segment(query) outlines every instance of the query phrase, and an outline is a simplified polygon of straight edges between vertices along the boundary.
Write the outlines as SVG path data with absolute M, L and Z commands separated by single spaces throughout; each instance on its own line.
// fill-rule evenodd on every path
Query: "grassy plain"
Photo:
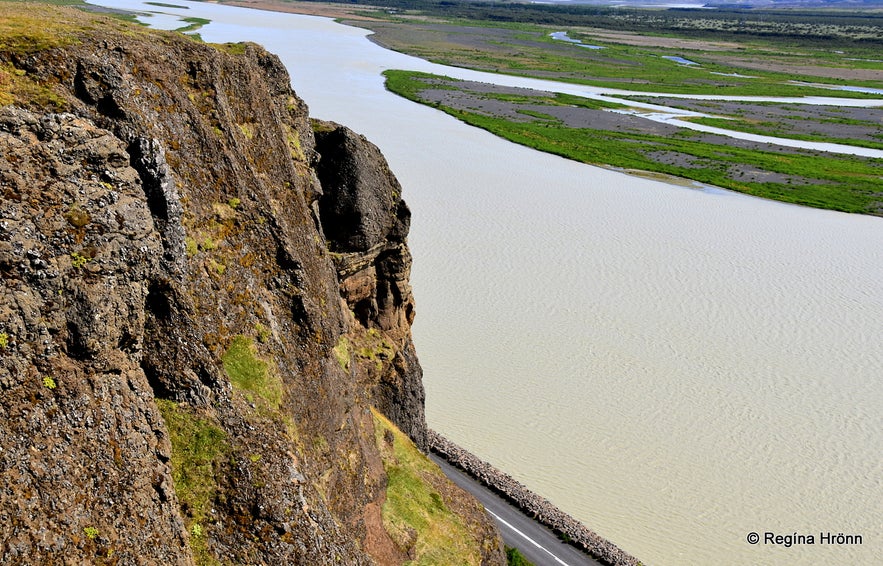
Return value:
M 694 118 L 695 122 L 726 129 L 793 139 L 883 148 L 883 110 L 758 103 L 716 103 L 641 96 L 639 92 L 777 97 L 818 96 L 852 98 L 883 98 L 880 93 L 839 90 L 851 86 L 883 92 L 883 58 L 879 57 L 883 35 L 883 14 L 790 12 L 632 10 L 615 13 L 605 9 L 491 8 L 468 2 L 450 2 L 458 7 L 445 10 L 430 8 L 361 12 L 374 18 L 352 23 L 375 31 L 372 40 L 386 47 L 447 65 L 635 92 L 630 98 L 700 111 L 712 116 Z M 541 93 L 490 92 L 486 87 L 414 74 L 388 72 L 387 88 L 416 101 L 425 103 L 517 143 L 584 162 L 675 176 L 771 199 L 829 209 L 883 215 L 883 161 L 748 142 L 673 127 L 665 128 L 634 115 L 616 118 L 571 98 Z
M 728 137 L 691 131 L 633 116 L 606 112 L 612 105 L 565 95 L 518 89 L 495 89 L 489 85 L 412 72 L 386 71 L 387 88 L 412 100 L 433 106 L 472 125 L 482 128 L 514 142 L 579 161 L 630 170 L 649 171 L 674 176 L 770 199 L 815 207 L 883 216 L 883 160 L 816 152 L 736 140 Z
M 730 95 L 880 97 L 861 93 L 829 90 L 848 85 L 883 90 L 883 12 L 768 10 L 665 10 L 615 9 L 599 7 L 457 1 L 387 0 L 381 9 L 369 1 L 325 2 L 278 0 L 232 0 L 226 3 L 247 7 L 326 16 L 373 31 L 370 39 L 385 47 L 446 65 L 626 90 L 686 94 L 710 93 Z M 569 38 L 604 49 L 592 49 L 550 37 L 553 32 L 567 32 Z M 682 57 L 699 65 L 683 65 L 663 57 Z
M 844 107 L 807 104 L 798 105 L 785 103 L 765 102 L 699 100 L 635 96 L 631 96 L 624 99 L 656 104 L 714 115 L 712 117 L 692 118 L 692 122 L 743 132 L 802 140 L 832 142 L 854 146 L 883 149 L 883 108 Z
M 382 46 L 450 66 L 589 85 L 635 94 L 622 96 L 625 109 L 630 99 L 691 109 L 711 115 L 692 120 L 715 127 L 770 136 L 878 148 L 883 147 L 883 108 L 858 109 L 801 105 L 718 102 L 642 96 L 641 92 L 779 97 L 883 98 L 880 94 L 839 90 L 848 86 L 883 91 L 883 12 L 863 11 L 616 9 L 597 7 L 458 1 L 390 0 L 382 10 L 360 0 L 338 3 L 238 0 L 239 5 L 329 16 L 373 31 L 371 39 Z M 487 88 L 409 73 L 387 72 L 387 88 L 413 100 L 433 106 L 512 141 L 584 162 L 671 176 L 792 203 L 883 216 L 883 160 L 822 153 L 737 140 L 675 127 L 664 128 L 637 116 L 612 117 L 592 101 L 546 93 L 489 92 Z M 567 41 L 551 36 L 556 32 L 566 32 Z M 581 117 L 567 107 L 582 109 Z
M 710 93 L 729 95 L 777 96 L 832 95 L 832 91 L 815 85 L 822 84 L 837 88 L 847 84 L 870 88 L 883 88 L 883 66 L 877 46 L 845 39 L 842 44 L 816 40 L 754 36 L 738 38 L 712 29 L 703 34 L 694 30 L 688 38 L 671 33 L 635 32 L 561 23 L 551 24 L 463 20 L 440 21 L 417 15 L 406 17 L 377 12 L 375 21 L 347 22 L 373 30 L 372 40 L 386 47 L 446 65 L 625 90 L 687 94 Z M 549 34 L 561 31 L 580 44 L 555 39 Z M 838 96 L 863 97 L 867 94 L 839 91 Z M 697 64 L 682 64 L 664 57 L 680 57 Z M 883 34 L 883 28 L 873 25 L 868 28 Z

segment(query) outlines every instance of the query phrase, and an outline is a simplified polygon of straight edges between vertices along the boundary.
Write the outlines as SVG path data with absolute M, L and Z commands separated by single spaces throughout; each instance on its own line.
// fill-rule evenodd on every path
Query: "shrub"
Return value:
M 507 566 L 534 566 L 533 563 L 529 562 L 520 552 L 517 548 L 510 547 L 506 547 Z
M 77 269 L 82 268 L 85 264 L 89 262 L 91 258 L 83 255 L 78 252 L 74 252 L 70 254 L 71 258 L 71 266 Z

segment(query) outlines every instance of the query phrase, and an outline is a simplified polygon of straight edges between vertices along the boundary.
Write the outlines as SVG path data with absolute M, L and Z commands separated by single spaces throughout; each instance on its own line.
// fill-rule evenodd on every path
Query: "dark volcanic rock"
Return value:
M 388 484 L 374 437 L 370 406 L 378 406 L 424 447 L 423 391 L 409 328 L 414 313 L 408 278 L 410 260 L 405 243 L 409 217 L 397 183 L 377 150 L 350 132 L 323 147 L 323 160 L 343 168 L 338 179 L 326 168 L 324 190 L 313 167 L 319 158 L 306 107 L 290 88 L 288 76 L 278 58 L 251 44 L 216 50 L 173 33 L 159 33 L 73 11 L 48 9 L 42 22 L 63 35 L 39 41 L 0 41 L 0 96 L 17 104 L 0 108 L 0 560 L 4 564 L 152 563 L 345 564 L 397 563 L 387 551 L 393 545 L 379 517 Z M 322 218 L 318 201 L 323 192 L 347 203 L 334 207 L 361 219 L 335 233 L 330 247 L 324 236 L 339 221 Z M 32 17 L 32 5 L 6 8 L 13 22 Z M 487 551 L 488 563 L 500 563 L 500 555 Z
M 316 169 L 325 191 L 319 201 L 323 228 L 332 250 L 338 252 L 366 252 L 378 245 L 404 242 L 410 224 L 410 211 L 400 197 L 401 188 L 379 150 L 362 136 L 346 128 L 333 123 L 317 122 L 315 133 L 317 148 L 321 157 Z
M 322 228 L 328 239 L 340 280 L 340 291 L 351 313 L 349 341 L 356 346 L 356 353 L 366 353 L 378 363 L 360 365 L 355 368 L 361 380 L 373 385 L 375 405 L 422 448 L 427 450 L 422 373 L 411 338 L 410 327 L 415 315 L 413 299 L 409 282 L 411 259 L 405 240 L 409 228 L 410 212 L 401 197 L 401 188 L 378 148 L 361 136 L 338 124 L 316 121 L 314 125 L 319 162 L 316 168 L 324 192 L 319 201 Z
M 110 133 L 72 115 L 38 115 L 8 107 L 0 111 L 0 184 L 4 191 L 0 216 L 0 261 L 3 271 L 0 325 L 9 342 L 0 352 L 0 465 L 4 479 L 0 495 L 0 522 L 3 533 L 2 562 L 7 563 L 49 563 L 52 556 L 66 556 L 75 564 L 78 556 L 108 556 L 113 548 L 119 561 L 145 560 L 173 564 L 189 561 L 186 537 L 168 471 L 169 444 L 162 432 L 162 419 L 152 403 L 153 393 L 139 365 L 145 317 L 143 305 L 161 247 L 135 171 L 129 166 L 124 145 Z M 92 539 L 84 532 L 91 527 L 98 532 Z

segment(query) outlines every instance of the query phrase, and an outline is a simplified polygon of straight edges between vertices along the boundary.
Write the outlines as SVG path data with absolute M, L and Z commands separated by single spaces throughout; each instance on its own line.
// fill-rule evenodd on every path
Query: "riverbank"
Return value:
M 687 122 L 661 119 L 664 113 L 639 111 L 622 104 L 530 89 L 506 87 L 415 72 L 385 70 L 387 89 L 411 100 L 439 109 L 471 125 L 485 129 L 510 141 L 589 164 L 612 166 L 624 170 L 650 171 L 787 203 L 879 216 L 883 215 L 883 203 L 878 190 L 882 164 L 881 159 L 833 152 L 853 150 L 849 146 L 832 147 L 830 152 L 781 145 L 790 140 L 774 143 L 746 140 L 720 133 L 694 131 L 683 127 Z M 881 110 L 868 108 L 861 123 L 869 133 L 881 115 Z M 866 149 L 868 153 L 881 154 L 880 150 Z
M 365 5 L 358 5 L 334 3 L 310 2 L 286 2 L 278 0 L 236 0 L 223 3 L 231 6 L 284 13 L 325 17 L 337 19 L 360 20 L 370 21 L 377 19 L 364 14 L 373 8 Z
M 554 531 L 564 540 L 595 558 L 613 566 L 638 566 L 641 562 L 612 543 L 591 530 L 544 498 L 534 493 L 510 476 L 484 461 L 432 430 L 428 430 L 428 438 L 431 451 L 503 497 L 526 514 L 531 516 L 538 522 Z
M 879 218 L 833 213 L 715 191 L 685 189 L 590 167 L 518 146 L 384 91 L 379 69 L 412 69 L 455 77 L 461 73 L 383 50 L 366 40 L 364 31 L 314 18 L 188 2 L 181 15 L 213 19 L 201 32 L 206 41 L 220 43 L 252 39 L 279 53 L 313 115 L 346 124 L 378 144 L 400 181 L 414 216 L 409 242 L 414 256 L 413 286 L 420 306 L 413 330 L 424 374 L 429 425 L 520 480 L 567 512 L 653 565 L 714 564 L 724 555 L 731 566 L 783 562 L 850 564 L 883 563 L 878 509 L 881 387 L 881 302 L 883 224 Z M 866 535 L 863 546 L 751 546 L 744 535 L 767 525 L 804 525 Z M 524 86 L 508 76 L 461 77 Z M 112 0 L 114 5 L 136 6 L 132 0 Z
M 880 172 L 879 108 L 859 108 L 846 115 L 843 109 L 779 104 L 775 112 L 765 103 L 729 102 L 733 115 L 722 112 L 720 106 L 711 114 L 702 113 L 703 101 L 664 100 L 694 105 L 693 114 L 666 118 L 664 107 L 648 113 L 624 104 L 618 106 L 566 95 L 435 77 L 431 84 L 403 87 L 402 76 L 409 75 L 412 83 L 420 81 L 416 74 L 387 71 L 387 79 L 394 72 L 400 80 L 387 80 L 387 88 L 403 96 L 434 107 L 513 142 L 578 161 L 632 173 L 645 171 L 681 185 L 721 188 L 786 203 L 875 216 L 883 216 L 883 203 L 878 189 Z M 279 4 L 274 0 L 243 0 L 232 4 L 245 7 L 331 17 L 375 32 L 368 39 L 382 46 L 432 60 L 438 36 L 422 36 L 412 13 L 406 23 L 382 21 L 388 15 L 368 5 L 313 4 L 303 2 Z M 476 34 L 511 39 L 512 30 L 467 26 L 454 35 L 473 49 L 491 49 L 488 45 L 474 43 Z M 807 95 L 824 93 L 795 88 L 789 77 L 775 75 L 775 94 Z M 411 36 L 412 32 L 426 41 L 419 50 L 388 41 L 388 34 Z M 804 72 L 810 77 L 824 77 L 832 62 L 826 58 Z M 853 60 L 853 73 L 837 77 L 838 80 L 866 81 L 865 69 Z M 743 92 L 732 84 L 702 83 L 708 92 L 719 92 L 725 85 L 727 94 Z M 537 49 L 558 52 L 566 42 L 538 39 Z M 717 53 L 725 46 L 704 44 L 692 46 L 705 56 Z M 742 80 L 743 74 L 712 71 L 717 81 Z M 677 79 L 666 69 L 665 80 L 692 85 L 695 77 Z M 634 64 L 645 65 L 660 58 L 654 53 Z M 743 93 L 761 93 L 753 86 Z M 620 83 L 606 85 L 630 88 Z M 744 80 L 752 84 L 756 76 Z

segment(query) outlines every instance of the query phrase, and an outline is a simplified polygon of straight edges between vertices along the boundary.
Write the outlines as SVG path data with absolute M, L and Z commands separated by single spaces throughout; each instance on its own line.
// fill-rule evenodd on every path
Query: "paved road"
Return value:
M 496 494 L 444 460 L 433 454 L 431 458 L 453 482 L 473 495 L 483 505 L 494 520 L 501 532 L 505 545 L 517 548 L 529 560 L 537 566 L 601 566 L 601 563 L 589 557 L 572 546 L 564 543 L 548 528 L 539 524 Z

